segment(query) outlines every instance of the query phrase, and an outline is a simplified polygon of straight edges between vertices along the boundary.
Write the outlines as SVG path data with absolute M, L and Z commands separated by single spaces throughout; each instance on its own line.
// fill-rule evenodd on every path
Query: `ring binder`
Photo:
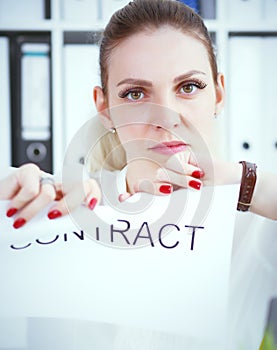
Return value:
M 37 35 L 30 33 L 25 34 L 19 33 L 14 37 L 12 54 L 12 160 L 13 166 L 19 166 L 27 162 L 31 162 L 35 163 L 42 169 L 48 172 L 52 172 L 52 115 L 51 92 L 51 62 L 50 35 L 47 33 L 41 33 Z
M 9 67 L 9 38 L 5 36 L 0 36 L 0 77 L 1 75 L 0 84 L 0 92 L 1 96 L 0 111 L 1 120 L 0 137 L 0 147 L 2 151 L 0 159 L 0 169 L 4 169 L 11 166 L 11 138 L 10 131 L 11 133 L 10 120 L 10 98 Z

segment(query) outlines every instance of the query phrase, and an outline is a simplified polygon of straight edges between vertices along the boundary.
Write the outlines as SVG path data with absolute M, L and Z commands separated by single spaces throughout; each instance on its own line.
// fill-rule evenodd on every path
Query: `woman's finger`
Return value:
M 39 194 L 40 190 L 40 169 L 36 165 L 32 164 L 27 164 L 14 171 L 11 175 L 4 179 L 0 183 L 0 199 L 10 199 L 11 201 L 7 210 L 6 216 L 10 217 L 16 214 L 18 210 L 22 209 L 26 205 Z
M 162 169 L 162 168 L 157 171 L 157 179 L 161 181 L 167 181 L 171 184 L 179 187 L 180 188 L 191 188 L 199 191 L 202 186 L 202 182 L 198 179 L 201 178 L 201 174 L 200 170 L 193 170 L 191 174 L 192 175 L 187 175 L 180 173 L 167 169 Z
M 138 192 L 144 192 L 149 193 L 155 195 L 167 195 L 173 192 L 173 187 L 171 183 L 167 182 L 158 182 L 146 179 L 142 180 L 140 180 L 135 187 L 135 191 Z
M 54 201 L 54 200 L 56 196 L 56 191 L 54 186 L 50 184 L 45 184 L 41 186 L 39 194 L 23 208 L 20 212 L 18 216 L 15 220 L 13 224 L 13 227 L 17 229 L 23 226 L 24 225 L 34 217 L 38 212 L 44 208 L 49 204 Z
M 121 194 L 120 194 L 118 198 L 119 202 L 123 202 L 130 198 L 132 195 L 130 193 L 126 192 Z
M 205 174 L 203 170 L 193 164 L 192 164 L 185 162 L 181 162 L 179 158 L 178 158 L 174 156 L 167 161 L 166 166 L 165 168 L 174 171 L 178 173 L 197 178 L 203 178 Z M 164 169 L 160 167 L 159 172 L 160 173 L 161 173 L 160 169 Z
M 16 174 L 12 174 L 0 180 L 0 200 L 8 200 L 12 198 L 18 191 L 19 190 L 19 186 L 17 178 L 15 175 Z
M 82 183 L 74 186 L 68 193 L 63 196 L 63 198 L 56 202 L 54 206 L 49 210 L 48 214 L 48 218 L 52 220 L 65 215 L 74 210 L 81 204 L 85 205 L 88 209 L 93 210 L 97 204 L 101 202 L 101 191 L 97 182 L 93 179 L 89 179 Z
M 19 202 L 29 201 L 35 195 L 39 194 L 39 187 L 40 169 L 34 164 L 26 164 L 21 167 L 15 171 L 10 175 L 0 181 L 0 199 L 2 200 L 13 199 L 17 196 Z M 21 189 L 24 191 L 18 196 Z
M 173 188 L 172 184 L 168 183 L 158 182 L 153 182 L 149 180 L 140 180 L 135 186 L 135 193 L 131 194 L 127 192 L 120 194 L 118 198 L 120 202 L 124 202 L 125 201 L 131 197 L 136 193 L 142 192 L 149 193 L 155 195 L 167 195 L 173 192 Z
M 179 159 L 171 157 L 171 161 L 168 161 L 167 165 L 169 168 L 161 168 L 154 167 L 148 175 L 148 178 L 140 179 L 132 188 L 132 194 L 127 192 L 120 194 L 118 198 L 120 202 L 123 202 L 129 198 L 135 193 L 140 192 L 144 192 L 149 193 L 155 195 L 167 195 L 180 188 L 190 188 L 198 190 L 202 187 L 202 182 L 198 180 L 204 177 L 204 172 L 200 168 L 193 165 L 183 162 L 182 164 Z

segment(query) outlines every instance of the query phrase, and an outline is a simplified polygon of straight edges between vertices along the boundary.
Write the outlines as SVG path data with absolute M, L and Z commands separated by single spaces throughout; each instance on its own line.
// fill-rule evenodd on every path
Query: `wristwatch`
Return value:
M 242 161 L 238 163 L 241 163 L 243 168 L 241 182 L 239 197 L 237 206 L 237 210 L 240 211 L 248 211 L 251 205 L 251 203 L 255 187 L 257 176 L 256 171 L 257 167 L 256 164 L 244 161 Z

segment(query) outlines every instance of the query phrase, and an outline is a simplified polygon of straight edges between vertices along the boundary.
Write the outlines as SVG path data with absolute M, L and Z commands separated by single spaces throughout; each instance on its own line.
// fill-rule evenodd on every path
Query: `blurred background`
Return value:
M 97 43 L 103 29 L 113 12 L 126 4 L 128 0 L 0 0 L 0 170 L 9 166 L 18 166 L 27 162 L 35 162 L 43 169 L 50 172 L 55 172 L 61 169 L 66 147 L 78 129 L 90 118 L 96 114 L 92 97 L 93 87 L 99 84 L 98 51 Z M 183 2 L 194 8 L 204 19 L 213 39 L 218 58 L 219 67 L 226 77 L 227 100 L 225 111 L 218 118 L 223 144 L 222 149 L 227 159 L 236 161 L 246 160 L 255 162 L 266 170 L 277 172 L 277 110 L 275 104 L 277 97 L 276 89 L 277 75 L 277 0 L 188 0 Z

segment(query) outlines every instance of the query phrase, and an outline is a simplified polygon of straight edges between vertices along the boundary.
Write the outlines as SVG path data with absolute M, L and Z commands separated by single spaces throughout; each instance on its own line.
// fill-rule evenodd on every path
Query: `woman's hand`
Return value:
M 0 181 L 0 200 L 11 200 L 7 210 L 6 215 L 9 217 L 15 217 L 13 228 L 20 228 L 33 218 L 38 212 L 54 201 L 54 205 L 48 210 L 48 219 L 54 219 L 65 215 L 77 207 L 82 204 L 93 210 L 96 204 L 100 201 L 101 193 L 99 186 L 95 180 L 89 179 L 84 182 L 74 185 L 67 193 L 63 193 L 61 184 L 40 180 L 45 178 L 49 179 L 50 175 L 43 172 L 35 164 L 27 164 L 22 166 L 5 178 Z M 80 193 L 85 193 L 85 196 L 80 197 Z
M 136 160 L 128 164 L 126 179 L 127 185 L 127 192 L 120 195 L 118 200 L 124 201 L 137 192 L 145 192 L 157 195 L 167 195 L 180 188 L 190 188 L 194 190 L 200 190 L 203 184 L 202 179 L 203 181 L 205 175 L 204 171 L 195 165 L 184 162 L 180 162 L 180 159 L 176 157 L 171 157 L 163 168 L 162 166 L 149 160 Z
M 165 195 L 179 189 L 186 188 L 196 190 L 200 190 L 202 186 L 211 185 L 238 184 L 240 183 L 242 171 L 240 163 L 233 163 L 220 160 L 215 160 L 207 162 L 203 162 L 203 167 L 205 170 L 196 166 L 196 161 L 191 161 L 191 165 L 186 159 L 183 159 L 181 155 L 177 155 L 170 158 L 164 166 L 160 166 L 155 163 L 148 160 L 137 160 L 128 164 L 127 177 L 127 192 L 119 196 L 119 201 L 124 201 L 137 192 L 146 192 L 157 195 Z

